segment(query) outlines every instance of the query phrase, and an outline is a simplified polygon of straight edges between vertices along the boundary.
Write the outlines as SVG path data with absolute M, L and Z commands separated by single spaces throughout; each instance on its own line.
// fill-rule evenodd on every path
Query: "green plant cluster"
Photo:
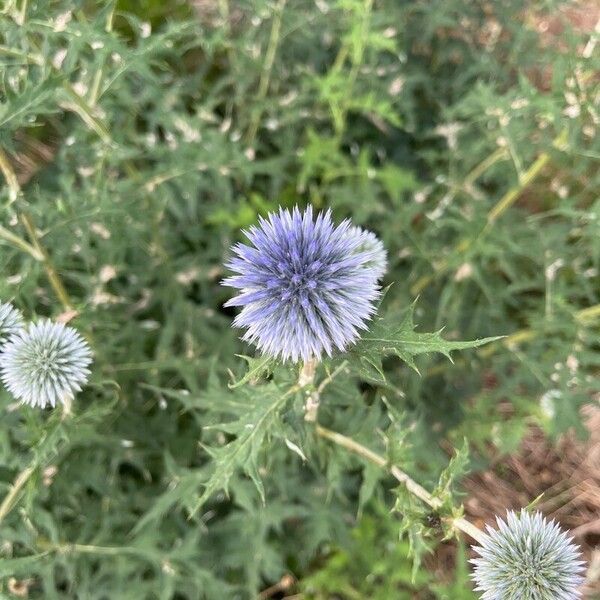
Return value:
M 2 391 L 0 406 L 0 573 L 3 595 L 21 584 L 32 599 L 250 599 L 291 573 L 309 598 L 407 597 L 471 598 L 461 557 L 453 584 L 435 584 L 420 559 L 453 529 L 447 525 L 460 516 L 460 478 L 467 468 L 484 467 L 488 450 L 513 451 L 529 425 L 539 424 L 552 436 L 573 427 L 584 435 L 580 408 L 598 395 L 600 299 L 600 156 L 598 99 L 599 41 L 567 23 L 562 1 L 257 0 L 104 2 L 53 0 L 6 0 L 0 9 L 0 300 L 14 302 L 29 318 L 47 316 L 68 321 L 87 337 L 95 356 L 91 384 L 76 399 L 69 414 L 20 408 Z M 314 382 L 298 385 L 298 369 L 255 356 L 230 326 L 235 312 L 222 306 L 231 293 L 220 285 L 229 248 L 256 219 L 274 209 L 310 203 L 377 232 L 389 253 L 388 288 L 374 324 L 350 353 L 319 365 Z M 443 525 L 383 469 L 330 443 L 304 420 L 304 402 L 319 387 L 319 423 L 376 451 L 434 493 Z M 542 32 L 538 21 L 556 13 L 565 21 L 560 38 Z M 460 447 L 453 459 L 441 448 Z M 358 582 L 349 562 L 365 576 Z

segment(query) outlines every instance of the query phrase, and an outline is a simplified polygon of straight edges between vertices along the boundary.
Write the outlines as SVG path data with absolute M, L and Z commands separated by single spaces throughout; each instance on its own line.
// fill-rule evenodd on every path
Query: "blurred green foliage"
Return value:
M 455 572 L 455 580 L 447 583 L 435 583 L 435 574 L 422 570 L 414 577 L 408 543 L 399 540 L 395 533 L 399 525 L 390 514 L 386 507 L 374 501 L 372 514 L 364 515 L 352 533 L 352 538 L 345 548 L 331 549 L 318 570 L 302 582 L 302 589 L 307 600 L 328 600 L 335 597 L 344 600 L 355 600 L 367 598 L 374 600 L 387 600 L 394 598 L 401 600 L 473 600 L 477 596 L 470 590 L 469 573 L 464 548 L 460 545 Z
M 540 39 L 536 15 L 561 13 L 561 1 L 503 2 L 360 0 L 222 0 L 218 2 L 110 2 L 6 0 L 0 10 L 0 155 L 5 182 L 0 193 L 0 299 L 13 301 L 28 315 L 58 316 L 73 306 L 79 313 L 74 322 L 94 346 L 95 366 L 92 384 L 76 399 L 71 416 L 22 409 L 2 391 L 0 441 L 0 491 L 6 499 L 20 474 L 28 474 L 17 494 L 0 509 L 3 593 L 11 577 L 26 581 L 31 598 L 131 599 L 250 598 L 292 571 L 310 598 L 327 598 L 335 584 L 352 587 L 360 597 L 387 598 L 418 590 L 426 598 L 471 598 L 464 567 L 457 568 L 455 584 L 435 584 L 422 567 L 412 579 L 407 542 L 397 541 L 402 521 L 386 515 L 376 503 L 393 503 L 393 481 L 383 472 L 312 437 L 302 421 L 300 397 L 277 395 L 282 386 L 293 384 L 297 373 L 281 367 L 256 394 L 248 384 L 230 391 L 226 382 L 243 378 L 250 352 L 231 328 L 232 311 L 221 308 L 229 293 L 219 285 L 229 245 L 241 238 L 241 230 L 275 207 L 311 203 L 373 229 L 386 244 L 390 260 L 383 314 L 398 324 L 419 294 L 414 316 L 417 332 L 441 330 L 449 342 L 507 335 L 505 340 L 456 355 L 454 365 L 435 355 L 408 356 L 420 374 L 381 347 L 383 380 L 357 368 L 327 385 L 319 419 L 381 452 L 432 489 L 449 460 L 437 441 L 470 442 L 472 468 L 485 465 L 488 448 L 513 451 L 529 423 L 541 424 L 551 436 L 572 427 L 583 433 L 579 409 L 599 392 L 600 149 L 597 99 L 600 56 L 585 33 L 566 28 L 560 39 Z M 35 253 L 27 218 L 69 294 L 61 300 L 48 277 L 50 265 Z M 227 452 L 248 451 L 248 463 L 227 462 Z M 440 536 L 424 522 L 424 540 L 433 547 Z M 247 432 L 256 414 L 262 426 Z

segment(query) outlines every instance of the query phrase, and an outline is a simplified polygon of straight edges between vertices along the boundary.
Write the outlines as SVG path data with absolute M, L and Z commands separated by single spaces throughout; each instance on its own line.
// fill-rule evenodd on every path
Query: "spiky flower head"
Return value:
M 224 280 L 223 284 L 241 291 L 225 305 L 244 307 L 234 321 L 235 326 L 246 329 L 243 339 L 254 344 L 265 354 L 294 362 L 321 357 L 323 353 L 330 355 L 336 350 L 343 351 L 356 340 L 375 310 L 375 302 L 380 294 L 378 280 L 385 272 L 386 254 L 381 243 L 373 234 L 353 226 L 348 219 L 335 227 L 329 210 L 314 217 L 310 206 L 302 214 L 297 207 L 292 211 L 282 209 L 259 221 L 259 225 L 251 227 L 245 234 L 251 245 L 237 244 L 233 249 L 235 255 L 226 266 L 236 274 Z
M 480 547 L 473 547 L 480 556 L 471 561 L 475 566 L 473 577 L 477 585 L 476 590 L 483 592 L 481 600 L 573 600 L 582 596 L 578 589 L 582 581 L 583 564 L 579 548 L 565 532 L 553 521 L 547 521 L 539 511 L 532 514 L 523 510 L 519 513 L 508 511 L 506 522 L 497 517 L 498 529 L 488 528 Z
M 22 314 L 10 303 L 0 303 L 0 346 L 6 342 L 10 336 L 11 336 L 24 326 L 24 322 Z
M 91 350 L 86 342 L 74 328 L 46 320 L 36 323 L 32 323 L 11 337 L 0 352 L 0 370 L 1 378 L 6 387 L 15 398 L 26 404 L 43 408 L 48 405 L 52 406 L 72 400 L 75 394 L 87 382 L 90 372 L 88 368 L 92 360 Z

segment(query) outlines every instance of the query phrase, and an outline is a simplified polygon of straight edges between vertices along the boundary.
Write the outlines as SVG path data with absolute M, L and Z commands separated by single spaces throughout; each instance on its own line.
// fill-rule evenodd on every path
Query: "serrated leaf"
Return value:
M 387 356 L 396 356 L 405 362 L 418 373 L 417 367 L 414 360 L 415 356 L 428 353 L 440 353 L 452 360 L 451 351 L 478 347 L 496 340 L 501 337 L 491 337 L 469 341 L 448 341 L 441 336 L 442 330 L 430 333 L 421 333 L 415 332 L 414 316 L 415 304 L 413 304 L 400 321 L 388 316 L 375 319 L 368 332 L 364 334 L 351 353 L 351 361 L 358 367 L 360 374 L 368 379 L 380 382 L 385 382 L 385 377 L 383 372 L 382 359 Z
M 405 486 L 401 485 L 394 490 L 396 500 L 393 511 L 401 514 L 402 518 L 400 525 L 399 532 L 400 537 L 406 536 L 409 542 L 409 554 L 413 562 L 412 579 L 415 580 L 420 568 L 423 556 L 433 550 L 427 538 L 431 537 L 431 530 L 424 524 L 428 513 L 427 509 L 407 490 Z
M 438 483 L 432 495 L 440 499 L 443 505 L 451 510 L 452 506 L 452 495 L 453 487 L 456 481 L 466 474 L 469 461 L 469 448 L 468 441 L 465 439 L 461 448 L 457 451 L 450 461 L 448 465 L 441 474 L 439 478 Z
M 0 103 L 0 128 L 10 130 L 14 130 L 27 123 L 27 119 L 31 114 L 39 116 L 40 114 L 56 112 L 54 100 L 57 93 L 58 86 L 63 78 L 61 75 L 52 75 L 35 85 L 30 85 L 17 96 L 10 95 L 8 102 Z
M 204 485 L 204 489 L 194 509 L 193 514 L 218 490 L 228 490 L 228 482 L 239 468 L 252 479 L 264 503 L 265 497 L 264 489 L 259 472 L 259 457 L 266 440 L 270 434 L 274 433 L 279 421 L 279 414 L 291 396 L 296 393 L 297 388 L 292 388 L 286 391 L 281 390 L 274 383 L 263 386 L 239 388 L 235 393 L 245 397 L 246 401 L 252 401 L 252 408 L 241 415 L 238 420 L 211 426 L 211 429 L 216 429 L 237 437 L 226 445 L 217 447 L 203 446 L 210 455 L 214 466 L 212 473 Z
M 244 355 L 236 355 L 239 357 L 244 359 L 248 365 L 248 369 L 241 379 L 236 382 L 229 384 L 230 389 L 234 389 L 256 380 L 265 375 L 269 374 L 276 363 L 275 359 L 269 356 L 251 357 Z

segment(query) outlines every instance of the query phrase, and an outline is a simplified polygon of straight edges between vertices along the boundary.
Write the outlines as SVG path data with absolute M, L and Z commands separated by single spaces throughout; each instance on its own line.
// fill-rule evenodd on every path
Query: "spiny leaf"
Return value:
M 399 534 L 401 538 L 406 535 L 409 542 L 409 555 L 413 561 L 413 567 L 412 574 L 413 582 L 416 578 L 424 555 L 431 552 L 432 548 L 428 540 L 431 536 L 431 531 L 426 527 L 425 523 L 428 512 L 423 505 L 410 494 L 405 486 L 401 485 L 394 489 L 396 500 L 393 511 L 401 514 L 402 518 L 399 530 Z
M 465 439 L 461 448 L 457 451 L 450 461 L 448 465 L 440 475 L 436 488 L 433 492 L 433 495 L 440 499 L 445 507 L 452 508 L 452 490 L 454 483 L 466 473 L 469 462 L 469 448 L 468 441 Z
M 273 367 L 276 363 L 275 359 L 269 356 L 250 357 L 245 355 L 236 355 L 248 362 L 248 369 L 241 379 L 228 385 L 232 390 L 245 384 L 256 380 L 262 376 L 271 372 Z
M 276 432 L 280 412 L 290 397 L 298 390 L 294 387 L 284 392 L 273 383 L 264 386 L 240 388 L 237 393 L 252 401 L 253 408 L 240 416 L 238 420 L 211 426 L 210 429 L 216 429 L 238 437 L 224 446 L 216 447 L 203 446 L 210 455 L 215 468 L 205 485 L 204 489 L 193 512 L 194 513 L 218 490 L 227 490 L 229 481 L 237 469 L 244 471 L 253 481 L 264 502 L 265 496 L 264 489 L 259 472 L 259 457 L 264 444 L 269 435 Z
M 421 354 L 437 352 L 442 354 L 451 360 L 451 351 L 477 347 L 501 338 L 492 337 L 469 341 L 453 341 L 445 340 L 441 335 L 442 330 L 430 333 L 419 333 L 415 332 L 414 316 L 415 304 L 413 303 L 402 319 L 398 321 L 393 317 L 388 316 L 375 319 L 368 331 L 354 348 L 351 354 L 351 361 L 358 367 L 360 374 L 368 379 L 378 382 L 385 382 L 385 377 L 383 372 L 382 359 L 387 356 L 397 356 L 418 372 L 414 357 Z

